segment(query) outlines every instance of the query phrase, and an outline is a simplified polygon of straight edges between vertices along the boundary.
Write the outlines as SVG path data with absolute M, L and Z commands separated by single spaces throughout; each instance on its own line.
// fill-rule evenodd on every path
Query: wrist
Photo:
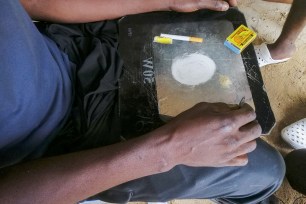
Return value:
M 161 172 L 165 172 L 170 170 L 178 164 L 175 160 L 175 150 L 173 149 L 172 140 L 172 136 L 170 132 L 166 129 L 162 127 L 150 133 L 145 137 L 147 137 L 147 141 L 151 144 L 149 146 L 151 147 L 150 151 L 152 151 L 152 154 L 156 155 L 157 162 L 159 170 L 158 170 L 161 174 Z
M 170 11 L 172 6 L 173 0 L 152 0 L 148 1 L 138 0 L 134 0 L 135 4 L 132 6 L 135 8 L 141 9 L 138 13 L 142 13 L 158 11 Z

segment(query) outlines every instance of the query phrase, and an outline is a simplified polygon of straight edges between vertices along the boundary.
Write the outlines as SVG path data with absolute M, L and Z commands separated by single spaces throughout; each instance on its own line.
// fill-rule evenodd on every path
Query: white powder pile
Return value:
M 214 74 L 216 70 L 216 65 L 214 61 L 210 58 L 207 56 L 198 53 L 194 53 L 189 55 L 177 58 L 174 59 L 171 68 L 174 79 L 183 84 L 193 86 L 201 84 L 206 82 L 211 79 Z

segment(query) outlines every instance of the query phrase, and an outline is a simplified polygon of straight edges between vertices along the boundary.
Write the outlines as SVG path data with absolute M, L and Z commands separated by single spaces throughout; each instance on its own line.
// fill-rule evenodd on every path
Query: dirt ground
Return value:
M 261 69 L 266 88 L 277 123 L 267 140 L 281 152 L 284 156 L 289 152 L 293 150 L 281 140 L 280 134 L 281 130 L 288 125 L 296 121 L 306 117 L 306 58 L 306 29 L 304 29 L 296 43 L 297 51 L 290 61 L 279 64 L 267 66 Z M 263 41 L 270 43 L 274 42 L 280 34 L 281 30 L 289 11 L 290 5 L 287 4 L 273 3 L 255 0 L 248 0 L 240 3 L 239 8 L 245 14 L 249 26 L 255 30 L 258 34 L 257 44 Z M 287 181 L 285 181 L 282 187 L 276 194 L 284 203 L 289 204 L 306 203 L 306 199 L 297 199 L 303 196 L 299 194 L 290 187 Z
M 306 28 L 305 28 L 296 43 L 297 51 L 292 58 L 292 59 L 285 63 L 267 66 L 261 69 L 266 88 L 277 123 L 270 135 L 266 137 L 269 143 L 276 147 L 284 156 L 293 149 L 281 140 L 280 134 L 281 130 L 288 125 L 298 120 L 306 117 L 306 47 Z M 249 27 L 253 29 L 259 34 L 255 44 L 261 43 L 262 41 L 270 43 L 274 42 L 278 37 L 290 9 L 290 5 L 286 4 L 268 2 L 257 0 L 245 0 L 239 2 L 239 9 L 245 14 Z M 282 186 L 276 194 L 285 204 L 306 204 L 306 198 L 301 198 L 303 196 L 292 189 L 287 181 L 285 180 Z M 201 200 L 188 200 L 184 201 L 173 201 L 172 204 L 207 204 L 212 202 Z

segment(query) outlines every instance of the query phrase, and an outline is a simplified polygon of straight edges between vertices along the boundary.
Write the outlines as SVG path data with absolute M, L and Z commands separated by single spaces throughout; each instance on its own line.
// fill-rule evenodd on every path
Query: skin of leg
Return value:
M 142 178 L 120 185 L 91 198 L 92 199 L 99 199 L 113 203 L 125 203 L 131 201 L 141 201 L 162 202 L 177 199 L 196 199 L 207 198 L 205 199 L 219 198 L 218 201 L 229 203 L 257 203 L 265 199 L 274 193 L 280 186 L 284 177 L 285 171 L 285 166 L 282 156 L 273 148 L 263 141 L 259 139 L 257 142 L 258 147 L 254 152 L 249 155 L 249 164 L 244 167 L 236 167 L 214 168 L 201 167 L 197 168 L 180 165 L 174 168 L 168 172 Z
M 268 45 L 271 55 L 273 59 L 278 60 L 290 57 L 292 56 L 296 49 L 295 44 L 295 42 L 301 32 L 306 25 L 306 1 L 304 0 L 294 0 L 288 16 L 283 28 L 281 34 L 275 43 Z

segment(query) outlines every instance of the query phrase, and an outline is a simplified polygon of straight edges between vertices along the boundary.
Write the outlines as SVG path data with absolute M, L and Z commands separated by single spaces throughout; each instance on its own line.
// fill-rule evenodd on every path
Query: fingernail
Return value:
M 229 9 L 229 4 L 228 4 L 224 2 L 222 6 L 222 10 L 225 11 Z

